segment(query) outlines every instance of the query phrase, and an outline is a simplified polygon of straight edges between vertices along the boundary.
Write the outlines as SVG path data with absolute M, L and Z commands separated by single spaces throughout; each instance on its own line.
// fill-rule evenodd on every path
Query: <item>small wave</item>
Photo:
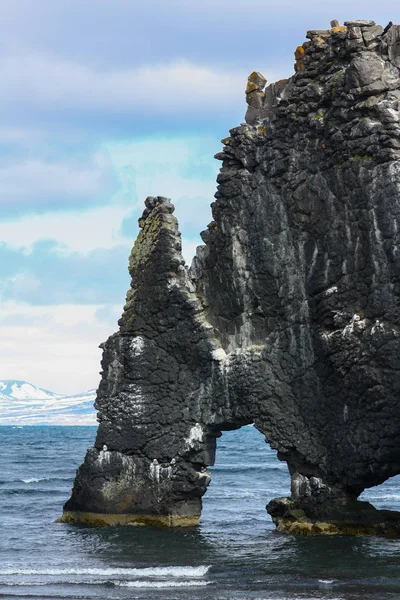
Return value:
M 32 477 L 34 478 L 29 478 L 18 480 L 24 483 L 37 483 L 43 481 L 48 481 L 48 478 L 36 478 Z
M 28 587 L 26 586 L 32 587 L 36 586 L 36 587 L 40 586 L 44 586 L 48 585 L 48 583 L 40 582 L 28 582 L 30 583 L 22 582 L 6 582 L 0 581 L 0 586 L 9 587 Z M 59 582 L 61 583 L 69 583 L 62 581 L 64 582 Z M 51 582 L 54 583 L 58 583 L 58 582 Z M 0 598 L 2 597 L 0 594 Z
M 44 496 L 53 500 L 56 495 L 61 496 L 65 495 L 65 490 L 61 489 L 55 489 L 51 488 L 47 489 L 43 488 L 30 487 L 30 488 L 19 487 L 17 488 L 0 488 L 0 496 L 20 496 L 21 498 L 25 496 L 34 497 Z
M 221 493 L 216 493 L 210 494 L 209 498 L 216 500 L 224 499 L 230 499 L 253 498 L 257 498 L 266 493 L 262 491 L 258 492 L 260 493 L 256 493 L 246 490 L 239 490 L 235 491 L 229 490 L 222 490 Z
M 123 587 L 138 588 L 153 588 L 190 587 L 194 587 L 207 586 L 212 582 L 202 581 L 188 581 L 135 581 L 119 582 L 115 582 L 115 585 Z
M 335 581 L 336 580 L 320 579 L 319 578 L 318 583 L 325 585 L 332 585 Z
M 79 581 L 68 579 L 63 578 L 63 579 L 48 581 L 35 581 L 9 582 L 5 582 L 0 580 L 0 586 L 14 588 L 41 587 L 45 588 L 50 585 L 65 585 L 78 586 L 87 585 L 100 586 L 104 585 L 109 586 L 116 585 L 116 583 L 112 581 L 106 580 L 79 580 Z M 1 593 L 0 598 L 2 598 Z
M 361 499 L 363 500 L 367 500 L 371 502 L 386 501 L 400 501 L 400 494 L 392 493 L 394 494 L 387 494 L 377 495 L 369 494 L 363 495 Z
M 190 578 L 203 577 L 208 571 L 211 566 L 200 566 L 196 567 L 182 566 L 169 566 L 165 567 L 126 568 L 91 568 L 81 569 L 77 568 L 63 569 L 10 569 L 0 570 L 0 576 L 13 575 L 46 575 L 50 576 L 73 575 L 89 575 L 110 576 L 130 576 L 138 578 L 145 577 L 171 577 Z
M 243 463 L 239 465 L 237 464 L 220 464 L 216 463 L 214 467 L 210 467 L 210 471 L 234 472 L 235 473 L 246 473 L 250 471 L 273 471 L 282 472 L 286 470 L 285 466 L 265 464 L 261 463 Z

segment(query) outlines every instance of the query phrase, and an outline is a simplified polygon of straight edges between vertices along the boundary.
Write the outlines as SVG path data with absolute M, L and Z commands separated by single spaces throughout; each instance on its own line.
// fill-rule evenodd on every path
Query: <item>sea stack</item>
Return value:
M 270 84 L 256 71 L 250 75 L 246 92 L 249 108 L 245 123 L 231 130 L 216 158 L 222 161 L 211 221 L 201 236 L 205 244 L 198 248 L 190 270 L 183 263 L 178 225 L 168 198 L 148 198 L 130 260 L 132 282 L 118 330 L 103 346 L 102 377 L 96 400 L 99 422 L 98 435 L 77 474 L 71 499 L 65 505 L 62 521 L 95 525 L 118 524 L 193 525 L 199 522 L 202 497 L 211 478 L 206 468 L 214 462 L 216 439 L 222 431 L 253 423 L 288 465 L 292 480 L 291 497 L 273 500 L 267 507 L 279 530 L 300 534 L 329 533 L 400 536 L 400 513 L 378 510 L 356 499 L 365 488 L 375 486 L 400 472 L 400 25 L 392 25 L 385 31 L 372 21 L 332 22 L 331 29 L 307 31 L 307 41 L 295 49 L 295 73 L 290 79 Z

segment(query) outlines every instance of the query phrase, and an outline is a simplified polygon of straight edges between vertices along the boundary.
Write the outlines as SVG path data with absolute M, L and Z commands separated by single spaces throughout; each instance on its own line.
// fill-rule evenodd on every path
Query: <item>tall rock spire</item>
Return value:
M 201 509 L 201 498 L 210 479 L 204 465 L 211 463 L 216 439 L 201 426 L 203 408 L 198 399 L 199 390 L 211 378 L 212 352 L 216 345 L 210 334 L 211 326 L 206 323 L 202 306 L 193 292 L 182 258 L 180 235 L 172 204 L 164 197 L 146 199 L 146 208 L 139 222 L 141 231 L 131 253 L 129 266 L 132 282 L 117 333 L 111 336 L 103 346 L 102 375 L 96 401 L 99 423 L 95 446 L 89 449 L 77 476 L 72 497 L 65 507 L 64 520 L 102 524 L 145 523 L 165 525 L 189 525 L 198 522 Z

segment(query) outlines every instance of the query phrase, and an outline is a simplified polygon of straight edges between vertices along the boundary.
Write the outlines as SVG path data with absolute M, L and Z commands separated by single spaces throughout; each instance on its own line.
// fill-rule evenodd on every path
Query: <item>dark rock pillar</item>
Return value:
M 205 467 L 213 463 L 217 431 L 206 424 L 208 412 L 202 401 L 202 391 L 207 390 L 213 373 L 213 355 L 221 348 L 214 338 L 212 327 L 206 322 L 203 309 L 188 278 L 182 257 L 180 236 L 173 206 L 167 199 L 158 197 L 146 199 L 146 209 L 139 223 L 142 229 L 131 253 L 129 265 L 132 282 L 117 333 L 111 336 L 103 346 L 102 377 L 96 400 L 99 423 L 95 446 L 88 450 L 84 463 L 79 469 L 71 498 L 65 505 L 63 521 L 100 524 L 141 523 L 173 525 L 188 525 L 197 523 L 201 512 L 201 500 L 210 479 Z

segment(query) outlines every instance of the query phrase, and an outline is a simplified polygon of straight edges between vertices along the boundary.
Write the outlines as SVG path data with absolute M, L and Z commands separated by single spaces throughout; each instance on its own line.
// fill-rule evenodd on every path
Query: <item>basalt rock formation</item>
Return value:
M 296 72 L 290 79 L 267 86 L 261 74 L 251 74 L 246 92 L 249 108 L 246 124 L 233 128 L 216 158 L 222 160 L 212 221 L 201 235 L 205 245 L 199 247 L 190 269 L 183 264 L 178 226 L 170 201 L 162 197 L 148 198 L 130 260 L 131 285 L 118 331 L 103 345 L 102 378 L 96 402 L 100 422 L 96 441 L 78 472 L 71 499 L 65 505 L 63 521 L 98 524 L 139 523 L 182 525 L 198 523 L 202 498 L 210 479 L 207 466 L 213 464 L 217 437 L 221 431 L 253 423 L 287 464 L 292 478 L 291 499 L 273 500 L 267 508 L 280 529 L 296 533 L 335 532 L 400 535 L 399 514 L 379 511 L 356 499 L 365 488 L 377 485 L 400 472 L 400 111 L 400 26 L 381 27 L 370 21 L 355 21 L 307 33 L 308 41 L 296 49 Z

